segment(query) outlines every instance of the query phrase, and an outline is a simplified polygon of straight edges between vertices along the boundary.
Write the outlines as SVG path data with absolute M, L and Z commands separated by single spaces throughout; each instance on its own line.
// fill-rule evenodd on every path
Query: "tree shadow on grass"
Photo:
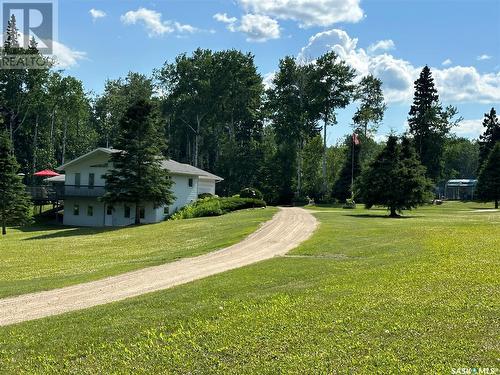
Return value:
M 23 239 L 24 241 L 39 240 L 58 238 L 64 238 L 78 236 L 84 236 L 100 234 L 105 233 L 112 232 L 123 229 L 122 227 L 80 227 L 55 226 L 53 227 L 27 227 L 27 230 L 20 229 L 25 232 L 43 231 L 52 230 L 59 230 L 56 232 L 49 233 Z
M 358 218 L 376 218 L 395 219 L 408 219 L 415 218 L 415 216 L 402 216 L 392 217 L 388 215 L 376 214 L 346 214 L 342 216 L 346 216 Z

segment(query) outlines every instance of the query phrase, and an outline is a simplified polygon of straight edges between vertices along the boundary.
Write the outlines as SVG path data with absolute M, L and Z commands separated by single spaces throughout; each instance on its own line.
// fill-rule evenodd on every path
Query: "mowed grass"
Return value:
M 406 214 L 410 218 L 392 219 L 381 217 L 387 211 L 314 208 L 321 225 L 313 237 L 288 255 L 167 290 L 108 305 L 8 327 L 0 328 L 0 367 L 3 373 L 64 373 L 87 374 L 159 373 L 308 374 L 312 373 L 365 374 L 451 374 L 453 368 L 499 368 L 500 348 L 500 211 L 476 211 L 488 207 L 472 203 L 448 203 L 438 207 L 427 207 Z
M 260 224 L 270 219 L 276 211 L 276 208 L 239 211 L 218 217 L 163 222 L 158 224 L 119 228 L 73 228 L 58 226 L 35 226 L 17 229 L 9 229 L 7 235 L 0 238 L 0 298 L 7 296 L 55 288 L 97 279 L 149 266 L 170 262 L 180 258 L 198 255 L 236 243 L 257 229 Z

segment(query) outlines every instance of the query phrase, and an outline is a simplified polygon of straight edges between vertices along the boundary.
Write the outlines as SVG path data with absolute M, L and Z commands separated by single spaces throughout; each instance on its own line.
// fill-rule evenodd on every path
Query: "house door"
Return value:
M 113 208 L 114 207 L 106 205 L 105 220 L 105 226 L 112 226 L 113 224 Z

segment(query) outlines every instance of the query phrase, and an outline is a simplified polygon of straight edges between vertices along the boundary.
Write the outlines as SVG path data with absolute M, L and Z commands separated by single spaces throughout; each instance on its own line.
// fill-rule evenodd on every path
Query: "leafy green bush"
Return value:
M 242 198 L 249 198 L 262 200 L 263 199 L 263 195 L 262 194 L 258 189 L 254 188 L 246 188 L 241 190 L 239 196 Z
M 250 208 L 266 207 L 266 204 L 263 200 L 247 198 L 227 197 L 222 198 L 218 197 L 209 197 L 200 199 L 184 207 L 170 217 L 171 220 L 175 220 L 211 216 L 219 216 L 227 213 L 233 211 Z
M 354 209 L 356 208 L 356 204 L 354 200 L 352 199 L 346 199 L 345 203 L 342 208 L 347 209 Z
M 198 195 L 198 199 L 201 199 L 214 197 L 214 195 L 210 193 L 202 193 Z

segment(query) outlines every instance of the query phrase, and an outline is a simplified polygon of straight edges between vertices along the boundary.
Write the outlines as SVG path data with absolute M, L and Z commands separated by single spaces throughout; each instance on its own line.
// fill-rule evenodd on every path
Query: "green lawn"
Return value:
M 180 258 L 202 254 L 237 242 L 257 229 L 259 224 L 271 218 L 276 211 L 275 207 L 255 210 L 245 210 L 218 217 L 177 221 L 168 221 L 157 224 L 115 229 L 97 228 L 72 228 L 57 226 L 32 227 L 17 229 L 9 229 L 7 236 L 0 237 L 0 297 L 50 289 L 101 278 L 145 267 L 173 261 Z
M 500 367 L 500 211 L 476 211 L 487 206 L 473 203 L 446 203 L 438 207 L 427 207 L 407 214 L 408 218 L 394 219 L 380 217 L 385 211 L 348 210 L 317 208 L 321 226 L 311 239 L 285 257 L 277 258 L 171 289 L 108 305 L 0 329 L 0 367 L 4 373 L 70 373 L 81 374 L 112 373 L 186 373 L 199 374 L 216 373 L 303 374 L 307 373 L 372 374 L 450 374 L 455 367 Z

